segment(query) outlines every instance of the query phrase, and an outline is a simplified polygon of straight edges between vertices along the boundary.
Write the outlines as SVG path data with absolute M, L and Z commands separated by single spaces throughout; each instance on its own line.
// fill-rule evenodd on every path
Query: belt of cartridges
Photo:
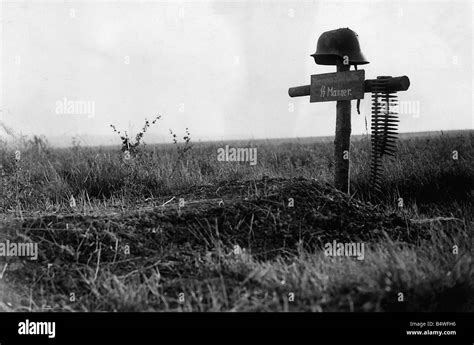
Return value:
M 387 82 L 392 77 L 380 76 L 374 82 L 374 86 L 372 90 L 372 104 L 371 108 L 372 112 L 371 125 L 371 163 L 370 184 L 377 193 L 381 193 L 382 158 L 384 155 L 394 157 L 396 149 L 396 140 L 398 135 L 397 131 L 399 122 L 398 115 L 394 108 L 398 106 L 397 96 L 395 91 L 389 91 L 387 88 Z

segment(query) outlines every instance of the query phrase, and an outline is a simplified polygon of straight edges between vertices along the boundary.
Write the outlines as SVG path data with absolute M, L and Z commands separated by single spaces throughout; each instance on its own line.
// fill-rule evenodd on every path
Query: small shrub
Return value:
M 156 123 L 156 121 L 160 119 L 162 115 L 158 115 L 150 124 L 149 120 L 145 119 L 145 123 L 142 129 L 135 137 L 134 142 L 129 136 L 126 130 L 122 136 L 121 131 L 117 130 L 113 124 L 110 125 L 115 133 L 117 133 L 122 141 L 121 152 L 129 152 L 130 155 L 135 155 L 138 151 L 139 146 L 142 144 L 142 140 L 144 135 L 150 126 Z

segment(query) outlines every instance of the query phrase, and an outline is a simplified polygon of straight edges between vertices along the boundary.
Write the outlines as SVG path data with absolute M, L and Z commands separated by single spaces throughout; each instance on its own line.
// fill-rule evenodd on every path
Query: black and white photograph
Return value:
M 474 207 L 473 0 L 273 0 L 0 0 L 0 344 L 474 344 Z

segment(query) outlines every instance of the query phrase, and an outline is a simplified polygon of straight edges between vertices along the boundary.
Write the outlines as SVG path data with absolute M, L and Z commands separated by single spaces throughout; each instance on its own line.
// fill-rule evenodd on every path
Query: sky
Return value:
M 1 1 L 0 122 L 18 134 L 37 135 L 68 140 L 74 136 L 113 136 L 110 124 L 134 134 L 142 127 L 145 119 L 159 114 L 163 117 L 149 132 L 149 138 L 159 141 L 170 141 L 169 128 L 181 135 L 188 127 L 193 140 L 221 140 L 271 138 L 288 138 L 334 135 L 336 102 L 309 103 L 309 97 L 289 98 L 288 87 L 309 84 L 311 74 L 335 72 L 335 66 L 316 65 L 310 54 L 314 53 L 319 35 L 329 30 L 347 26 L 358 33 L 361 49 L 371 64 L 361 66 L 368 80 L 383 75 L 398 76 L 407 75 L 411 82 L 410 90 L 399 93 L 400 109 L 400 132 L 408 132 L 473 128 L 472 0 L 446 1 L 249 1 L 239 0 L 217 1 L 38 1 Z M 366 133 L 365 116 L 370 121 L 370 94 L 365 94 L 359 116 L 352 101 L 352 134 Z

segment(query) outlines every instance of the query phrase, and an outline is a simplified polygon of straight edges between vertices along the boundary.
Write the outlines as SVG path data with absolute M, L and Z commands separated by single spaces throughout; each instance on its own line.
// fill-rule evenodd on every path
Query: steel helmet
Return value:
M 318 38 L 316 53 L 312 54 L 315 60 L 316 64 L 325 65 L 337 65 L 337 59 L 344 59 L 344 55 L 348 57 L 350 65 L 360 65 L 369 63 L 365 58 L 361 51 L 358 39 L 358 36 L 355 32 L 348 28 L 342 28 L 325 32 Z

